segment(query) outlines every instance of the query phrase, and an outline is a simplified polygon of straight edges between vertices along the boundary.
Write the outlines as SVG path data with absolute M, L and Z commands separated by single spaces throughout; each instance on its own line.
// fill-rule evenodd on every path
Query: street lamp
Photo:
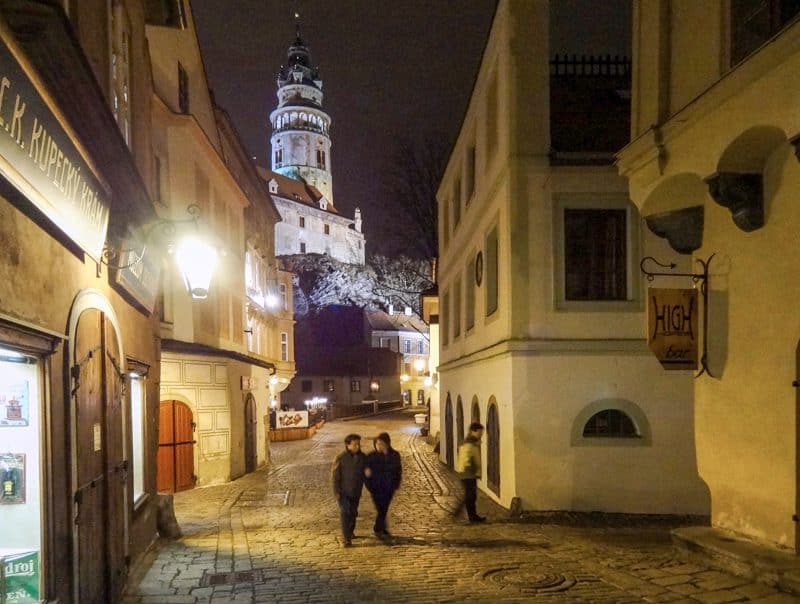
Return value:
M 175 257 L 188 291 L 194 299 L 206 299 L 211 279 L 218 260 L 217 249 L 195 237 L 186 237 L 176 246 Z

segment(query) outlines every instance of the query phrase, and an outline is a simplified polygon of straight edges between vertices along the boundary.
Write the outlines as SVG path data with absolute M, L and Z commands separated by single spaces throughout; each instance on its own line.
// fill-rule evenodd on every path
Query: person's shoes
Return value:
M 479 523 L 484 522 L 486 521 L 486 517 L 477 515 L 476 516 L 469 518 L 469 522 L 472 523 Z
M 353 547 L 352 541 L 350 539 L 346 539 L 343 543 L 343 547 L 348 548 Z
M 387 530 L 383 530 L 380 535 L 384 538 L 388 539 L 392 537 L 391 533 Z

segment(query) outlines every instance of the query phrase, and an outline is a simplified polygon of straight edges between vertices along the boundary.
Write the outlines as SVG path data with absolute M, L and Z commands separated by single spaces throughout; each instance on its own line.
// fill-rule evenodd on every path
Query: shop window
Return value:
M 617 409 L 605 409 L 593 415 L 584 425 L 583 432 L 583 437 L 634 438 L 639 438 L 640 434 L 634 422 L 624 411 Z
M 731 65 L 737 64 L 757 49 L 780 31 L 800 14 L 800 0 L 730 0 Z
M 360 393 L 361 391 L 361 381 L 359 380 L 351 380 L 350 387 L 351 392 L 356 393 Z
M 42 457 L 41 395 L 39 387 L 43 377 L 41 365 L 37 358 L 0 347 L 0 536 L 0 563 L 6 568 L 5 585 L 0 580 L 0 600 L 13 593 L 22 598 L 13 601 L 38 602 L 41 589 L 40 556 L 42 541 L 41 519 L 43 514 L 41 493 Z M 23 575 L 13 572 L 16 567 L 31 569 Z
M 304 393 L 308 393 L 312 392 L 312 380 L 302 380 L 301 383 L 301 391 Z

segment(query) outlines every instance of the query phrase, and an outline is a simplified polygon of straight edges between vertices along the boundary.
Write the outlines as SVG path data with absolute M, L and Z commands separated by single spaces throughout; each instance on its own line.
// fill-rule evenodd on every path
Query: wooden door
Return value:
M 446 463 L 450 468 L 454 468 L 454 456 L 453 433 L 453 416 L 451 399 L 449 393 L 448 393 L 446 401 L 445 412 L 445 459 Z
M 76 593 L 78 601 L 89 604 L 103 604 L 120 599 L 126 576 L 126 493 L 127 467 L 124 454 L 122 395 L 122 369 L 116 333 L 112 324 L 100 310 L 90 309 L 82 313 L 77 323 L 72 371 L 75 401 L 75 466 L 76 488 L 73 494 L 73 542 L 76 554 Z
M 159 445 L 157 461 L 157 487 L 159 492 L 175 492 L 192 488 L 195 483 L 193 462 L 194 426 L 191 409 L 185 404 L 179 401 L 171 400 L 160 403 L 159 426 Z
M 245 403 L 245 471 L 247 473 L 254 472 L 257 467 L 257 407 L 256 402 L 252 394 L 248 393 Z
M 499 424 L 498 409 L 496 404 L 490 402 L 487 414 L 487 424 L 486 428 L 487 436 L 487 469 L 486 478 L 488 487 L 499 496 L 500 492 L 500 453 L 499 449 L 500 443 Z

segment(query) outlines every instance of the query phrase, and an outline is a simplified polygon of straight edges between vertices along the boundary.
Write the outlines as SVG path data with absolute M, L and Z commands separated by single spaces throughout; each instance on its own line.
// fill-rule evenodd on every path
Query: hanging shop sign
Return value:
M 29 67 L 21 54 L 4 39 L 0 43 L 0 173 L 62 232 L 96 260 L 100 260 L 108 226 L 109 212 L 107 188 L 101 181 L 77 138 L 40 84 L 34 71 Z
M 648 288 L 648 339 L 649 347 L 666 370 L 693 370 L 698 368 L 698 297 L 696 289 L 680 289 Z
M 160 268 L 159 259 L 140 237 L 132 236 L 124 242 L 124 249 L 120 257 L 120 266 L 116 271 L 115 282 L 122 287 L 141 305 L 149 312 L 153 312 L 157 299 L 160 275 Z

